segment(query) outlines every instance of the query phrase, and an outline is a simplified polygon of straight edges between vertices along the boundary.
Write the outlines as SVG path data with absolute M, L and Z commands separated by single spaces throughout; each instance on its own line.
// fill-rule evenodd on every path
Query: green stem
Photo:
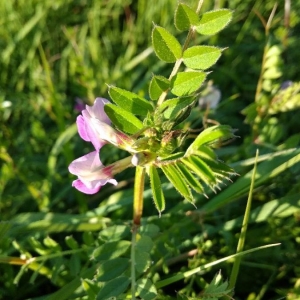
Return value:
M 194 26 L 192 26 L 189 31 L 183 46 L 182 49 L 182 54 L 187 49 L 190 42 L 194 34 L 195 30 Z M 182 62 L 182 58 L 181 58 L 176 61 L 172 71 L 169 77 L 169 81 L 170 80 L 178 73 L 180 66 Z M 164 101 L 167 95 L 168 91 L 164 91 L 160 96 L 157 103 L 157 106 L 160 106 Z M 203 3 L 203 0 L 199 0 L 196 12 L 199 13 Z
M 167 286 L 175 282 L 191 277 L 191 276 L 203 271 L 204 270 L 228 260 L 239 257 L 257 251 L 271 247 L 278 246 L 281 244 L 279 243 L 275 243 L 277 244 L 271 244 L 262 246 L 247 250 L 242 252 L 227 256 L 218 260 L 200 266 L 191 270 L 184 272 L 177 273 L 177 274 L 173 276 L 166 279 L 164 279 L 155 283 L 156 288 L 159 289 L 163 287 Z
M 135 180 L 134 189 L 134 194 L 133 213 L 133 221 L 134 225 L 139 226 L 140 224 L 143 208 L 143 198 L 144 186 L 145 172 L 145 168 L 138 166 L 136 168 Z
M 132 236 L 131 255 L 131 295 L 132 295 L 131 299 L 135 300 L 136 287 L 136 283 L 135 264 L 135 253 L 136 237 L 138 226 L 135 224 L 133 224 L 132 229 Z
M 247 228 L 250 216 L 251 210 L 252 197 L 253 193 L 255 178 L 257 166 L 258 155 L 258 151 L 257 149 L 256 156 L 252 177 L 247 203 L 245 213 L 241 230 L 241 234 L 238 242 L 237 249 L 236 253 L 239 253 L 243 251 L 246 237 Z M 241 257 L 239 256 L 235 258 L 235 259 L 230 277 L 229 284 L 229 289 L 233 289 L 236 283 L 237 278 L 241 261 Z
M 200 12 L 202 5 L 204 1 L 205 0 L 199 0 L 198 5 L 196 11 L 197 14 Z
M 131 254 L 131 289 L 132 299 L 135 300 L 136 286 L 135 261 L 135 253 L 136 237 L 141 221 L 142 214 L 143 208 L 143 198 L 144 186 L 145 172 L 145 168 L 138 166 L 137 165 L 136 169 L 134 189 L 134 193 L 133 214 L 132 237 Z

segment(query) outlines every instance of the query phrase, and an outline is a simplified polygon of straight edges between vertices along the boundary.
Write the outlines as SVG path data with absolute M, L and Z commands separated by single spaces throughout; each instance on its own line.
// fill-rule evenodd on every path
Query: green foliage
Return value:
M 104 282 L 109 281 L 121 275 L 125 270 L 129 269 L 130 263 L 128 258 L 124 258 L 118 257 L 117 258 L 113 258 L 106 261 L 97 269 L 97 273 L 96 277 L 97 281 Z
M 166 164 L 168 165 L 162 165 L 161 168 L 164 173 L 168 179 L 182 196 L 182 197 L 191 202 L 193 201 L 193 198 L 191 192 L 184 179 L 174 165 L 170 164 Z
M 159 177 L 158 172 L 156 168 L 152 166 L 150 166 L 149 169 L 149 175 L 151 187 L 153 194 L 153 198 L 155 206 L 158 212 L 161 213 L 165 208 L 165 202 L 164 195 L 162 191 L 160 178 Z
M 204 81 L 206 77 L 206 73 L 199 71 L 198 72 L 194 71 L 189 71 L 191 72 L 180 72 L 175 75 L 172 79 L 171 84 L 172 89 L 171 90 L 172 93 L 177 96 L 186 96 L 192 94 L 198 90 Z
M 274 115 L 280 113 L 291 111 L 299 109 L 300 103 L 300 83 L 298 82 L 299 83 L 294 83 L 289 87 L 283 90 L 279 90 L 278 92 L 271 101 L 268 111 L 268 115 Z
M 120 107 L 112 104 L 109 104 L 105 105 L 105 111 L 107 115 L 108 115 L 110 119 L 116 126 L 116 127 L 125 132 L 132 134 L 136 133 L 137 131 L 142 129 L 143 128 L 143 124 L 135 115 Z
M 227 9 L 221 9 L 219 10 L 218 10 L 207 12 L 201 15 L 199 23 L 196 26 L 196 30 L 199 34 L 208 35 L 213 35 L 217 33 L 226 27 L 231 20 L 232 16 L 232 11 L 231 11 Z
M 128 277 L 124 276 L 122 277 L 118 277 L 111 280 L 102 285 L 100 292 L 97 295 L 96 299 L 98 300 L 105 299 L 109 299 L 112 297 L 116 297 L 125 292 L 130 283 L 130 281 Z
M 202 296 L 203 299 L 212 300 L 216 300 L 231 293 L 232 292 L 229 288 L 228 290 L 228 282 L 222 282 L 222 277 L 220 273 L 219 273 L 217 274 L 216 274 L 212 281 L 209 285 L 205 290 Z
M 201 147 L 206 145 L 211 146 L 216 146 L 217 143 L 227 141 L 225 140 L 231 139 L 235 137 L 234 132 L 234 131 L 230 126 L 224 125 L 217 125 L 208 128 L 199 134 L 195 141 L 191 144 L 187 150 L 187 154 L 191 154 L 198 151 Z
M 215 47 L 207 46 L 195 46 L 188 48 L 183 54 L 183 61 L 184 63 L 188 68 L 205 70 L 205 69 L 209 68 L 217 62 L 221 55 L 221 50 Z
M 159 108 L 159 113 L 163 115 L 166 120 L 177 120 L 177 125 L 178 123 L 178 119 L 183 115 L 185 115 L 181 113 L 186 111 L 190 113 L 190 111 L 189 107 L 194 104 L 195 104 L 195 100 L 194 97 L 187 96 L 189 97 L 182 97 L 173 99 L 169 99 L 164 102 Z
M 187 30 L 188 30 L 193 26 L 197 24 L 199 20 L 199 18 L 196 12 L 184 3 L 179 3 L 175 12 L 175 25 L 177 29 L 182 31 Z
M 299 294 L 299 235 L 299 79 L 298 75 L 299 47 L 299 3 L 295 1 L 288 11 L 281 2 L 268 23 L 275 1 L 228 1 L 229 10 L 223 8 L 223 2 L 204 1 L 201 11 L 195 10 L 196 2 L 187 1 L 178 5 L 173 1 L 116 1 L 13 1 L 0 2 L 1 25 L 0 30 L 2 54 L 0 58 L 0 207 L 1 211 L 0 234 L 0 299 L 104 299 L 108 297 L 131 299 L 130 291 L 132 190 L 133 175 L 132 168 L 118 175 L 118 187 L 104 186 L 98 195 L 84 196 L 73 190 L 67 168 L 73 159 L 91 151 L 90 145 L 79 140 L 74 122 L 79 112 L 74 110 L 75 97 L 90 105 L 96 96 L 111 98 L 114 104 L 106 106 L 107 113 L 117 127 L 138 139 L 137 149 L 151 145 L 154 154 L 161 155 L 161 161 L 148 172 L 163 188 L 154 194 L 151 179 L 144 192 L 144 211 L 135 246 L 136 266 L 136 297 L 143 299 L 205 299 L 230 296 L 236 299 L 299 299 Z M 234 296 L 217 271 L 222 268 L 223 278 L 229 278 L 243 219 L 251 178 L 256 147 L 260 150 L 245 245 L 246 253 L 242 258 Z M 222 100 L 214 110 L 197 106 L 202 90 L 207 89 L 206 77 L 222 92 Z M 105 145 L 101 151 L 101 159 L 106 165 L 124 157 L 124 152 Z M 183 48 L 185 35 L 193 27 L 197 33 L 190 36 L 188 48 Z M 235 172 L 239 173 L 227 187 L 222 184 Z M 286 89 L 280 87 L 285 80 L 293 81 Z M 165 212 L 159 216 L 152 202 L 157 202 L 156 206 Z M 257 247 L 280 241 L 277 247 Z M 219 123 L 238 129 L 239 139 L 234 140 L 236 131 Z M 153 50 L 162 61 L 171 63 L 165 65 L 153 55 Z M 223 188 L 217 195 L 210 188 Z M 192 69 L 188 75 L 184 67 Z M 210 74 L 201 71 L 212 69 Z
M 95 249 L 92 254 L 92 258 L 98 261 L 102 261 L 110 259 L 113 259 L 122 255 L 127 252 L 130 247 L 130 242 L 122 240 L 118 240 L 120 241 L 108 242 Z
M 110 87 L 109 92 L 109 94 L 112 100 L 119 106 L 125 110 L 133 114 L 138 115 L 146 116 L 148 112 L 153 110 L 152 105 L 145 99 L 141 97 L 140 97 L 134 93 L 115 87 Z
M 152 33 L 152 45 L 153 43 L 154 50 L 159 59 L 163 61 L 168 63 L 172 63 L 176 61 L 177 59 L 181 58 L 182 53 L 181 46 L 177 39 L 165 29 L 161 27 L 157 26 L 155 26 Z
M 142 299 L 147 300 L 151 300 L 156 298 L 157 296 L 157 291 L 154 284 L 152 283 L 150 279 L 142 278 L 138 280 L 136 284 L 137 284 L 137 295 L 141 297 Z
M 162 76 L 156 75 L 154 75 L 151 80 L 149 86 L 149 94 L 151 99 L 153 100 L 157 100 L 161 94 L 169 89 L 170 85 L 170 83 L 168 79 Z

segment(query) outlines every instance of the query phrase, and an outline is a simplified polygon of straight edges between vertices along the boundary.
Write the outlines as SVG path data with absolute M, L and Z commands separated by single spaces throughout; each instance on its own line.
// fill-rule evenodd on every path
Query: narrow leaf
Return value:
M 161 183 L 157 170 L 154 166 L 150 166 L 149 169 L 149 171 L 150 183 L 153 195 L 153 199 L 155 204 L 156 209 L 157 209 L 160 215 L 165 208 L 165 201 L 161 185 Z
M 299 194 L 295 194 L 291 195 L 278 199 L 270 201 L 263 205 L 259 206 L 252 210 L 250 218 L 249 223 L 256 223 L 265 222 L 271 218 L 277 217 L 280 218 L 285 218 L 294 214 L 299 211 L 300 203 Z M 222 227 L 225 231 L 231 231 L 235 228 L 241 228 L 244 216 L 241 216 L 224 223 Z
M 300 153 L 299 149 L 288 149 L 290 150 L 280 151 L 276 153 L 269 153 L 258 158 L 262 163 L 258 164 L 257 169 L 256 187 L 257 187 L 277 176 L 290 168 L 295 166 L 300 163 Z M 250 172 L 239 178 L 231 185 L 223 191 L 217 195 L 210 201 L 204 204 L 204 205 L 201 209 L 206 213 L 210 213 L 231 202 L 240 198 L 248 193 L 249 187 L 251 183 L 251 172 Z M 250 160 L 252 163 L 254 162 Z
M 178 159 L 183 157 L 186 154 L 183 152 L 175 152 L 177 153 L 173 153 L 167 156 L 160 158 L 160 161 L 163 162 L 174 160 L 178 160 Z
M 207 12 L 203 14 L 200 18 L 200 22 L 196 25 L 196 30 L 199 34 L 206 35 L 213 35 L 217 33 L 223 29 L 231 20 L 232 16 L 232 11 L 228 9 L 219 9 L 221 10 L 216 10 Z
M 176 166 L 180 171 L 183 177 L 189 186 L 198 193 L 203 195 L 204 191 L 203 187 L 200 182 L 183 163 L 180 162 L 176 164 Z
M 163 92 L 168 90 L 170 86 L 170 81 L 166 78 L 162 76 L 154 75 L 151 80 L 150 82 L 149 89 L 149 94 L 151 99 L 153 100 L 157 100 Z
M 248 226 L 251 210 L 253 192 L 255 183 L 255 178 L 257 169 L 258 149 L 256 152 L 256 158 L 253 171 L 251 178 L 251 183 L 246 207 L 244 215 L 243 224 L 241 228 L 241 233 L 239 238 L 236 252 L 241 252 L 245 249 L 244 248 Z M 241 257 L 235 259 L 232 269 L 229 282 L 229 287 L 233 289 L 236 283 L 237 278 L 239 273 L 239 270 L 241 262 Z
M 213 170 L 215 177 L 223 180 L 224 179 L 228 179 L 229 181 L 229 177 L 233 175 L 237 175 L 237 174 L 233 169 L 217 159 L 215 160 L 208 160 L 204 159 L 200 156 L 201 159 Z
M 153 108 L 150 102 L 134 93 L 115 87 L 110 87 L 109 90 L 109 94 L 112 100 L 119 106 L 125 110 L 135 115 L 137 115 L 146 116 L 149 111 L 153 111 Z
M 205 130 L 201 132 L 191 145 L 189 147 L 187 150 L 187 155 L 189 155 L 193 153 L 199 149 L 202 145 L 211 145 L 216 144 L 219 142 L 230 139 L 235 137 L 234 132 L 234 131 L 230 126 L 224 125 L 216 125 L 205 129 Z
M 182 162 L 192 171 L 203 181 L 209 186 L 212 188 L 216 183 L 216 179 L 213 172 L 209 166 L 202 160 L 198 157 L 194 156 L 189 156 L 191 157 L 186 157 L 182 159 Z
M 189 30 L 192 25 L 196 25 L 199 21 L 199 17 L 198 17 L 197 13 L 188 6 L 186 4 L 180 3 L 179 4 L 175 12 L 175 25 L 177 29 L 182 31 L 187 30 Z
M 161 168 L 168 179 L 173 185 L 178 192 L 187 200 L 191 202 L 193 202 L 193 196 L 190 190 L 185 181 L 182 177 L 180 172 L 178 171 L 174 165 L 170 164 L 166 165 L 163 165 Z
M 168 63 L 172 63 L 176 61 L 177 59 L 181 58 L 182 52 L 181 46 L 177 39 L 170 33 L 165 29 L 163 27 L 155 26 L 152 32 L 152 42 L 154 50 L 159 59 Z
M 199 69 L 204 70 L 210 67 L 215 64 L 220 57 L 221 55 L 221 49 L 217 48 L 218 47 L 206 46 L 193 46 L 195 47 L 188 48 L 183 54 L 183 61 L 185 65 L 189 68 L 194 69 Z
M 120 107 L 117 106 L 112 104 L 107 104 L 103 107 L 106 113 L 114 125 L 122 131 L 130 134 L 134 134 L 143 128 L 143 124 L 136 116 Z
M 180 72 L 175 75 L 172 79 L 171 83 L 172 85 L 172 89 L 171 91 L 174 95 L 179 96 L 185 96 L 190 95 L 199 89 L 206 77 L 206 73 L 200 71 L 196 72 Z
M 223 178 L 228 178 L 228 176 L 233 175 L 237 175 L 237 173 L 230 167 L 222 162 L 222 161 L 218 160 L 217 156 L 213 150 L 210 147 L 203 145 L 199 147 L 198 151 L 195 151 L 194 154 L 195 155 L 202 159 L 211 168 L 215 174 L 216 177 Z
M 179 273 L 169 278 L 159 281 L 155 284 L 156 288 L 162 288 L 162 287 L 170 285 L 170 284 L 189 277 L 202 271 L 206 269 L 216 265 L 230 259 L 242 256 L 247 254 L 250 253 L 271 247 L 278 246 L 281 244 L 279 243 L 275 244 L 271 244 L 258 247 L 228 256 L 203 265 L 188 271 Z

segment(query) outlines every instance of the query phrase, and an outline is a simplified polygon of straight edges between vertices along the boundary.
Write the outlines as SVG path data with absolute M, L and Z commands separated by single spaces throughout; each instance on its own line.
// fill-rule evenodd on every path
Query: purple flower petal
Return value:
M 109 119 L 104 110 L 104 106 L 110 102 L 106 99 L 102 98 L 96 98 L 93 106 L 86 106 L 86 109 L 82 111 L 82 115 L 78 116 L 76 123 L 77 123 L 78 130 L 80 137 L 84 140 L 92 143 L 96 151 L 99 151 L 105 143 L 110 143 L 124 150 L 133 151 L 132 146 L 135 141 L 131 138 L 125 134 L 114 129 L 110 125 L 111 123 Z
M 92 152 L 87 154 L 73 161 L 69 166 L 69 172 L 75 175 L 80 176 L 90 176 L 90 174 L 99 170 L 103 167 L 103 165 L 100 160 L 98 151 L 94 151 Z
M 85 125 L 85 121 L 82 115 L 79 115 L 77 118 L 76 122 L 78 130 L 78 132 L 81 138 L 84 140 L 88 142 L 90 142 L 90 139 L 87 133 Z
M 99 191 L 101 187 L 107 183 L 110 183 L 117 186 L 117 181 L 111 177 L 114 175 L 110 172 L 110 168 L 105 168 L 101 162 L 99 156 L 99 154 L 96 150 L 75 160 L 69 165 L 69 172 L 73 174 L 78 176 L 78 179 L 74 181 L 72 185 L 78 190 L 87 194 L 93 194 Z
M 74 187 L 81 192 L 85 193 L 86 194 L 94 194 L 98 192 L 101 188 L 103 186 L 99 183 L 94 187 L 96 188 L 90 188 L 84 185 L 84 184 L 81 180 L 77 179 L 78 180 L 73 181 L 72 186 Z
M 116 174 L 131 166 L 131 157 L 126 158 L 106 167 L 102 163 L 99 156 L 100 149 L 108 142 L 118 147 L 129 151 L 133 151 L 132 146 L 135 141 L 125 134 L 114 129 L 110 125 L 111 123 L 103 108 L 109 101 L 103 98 L 96 98 L 93 106 L 86 106 L 86 109 L 82 111 L 82 115 L 78 116 L 76 121 L 80 137 L 84 140 L 92 143 L 96 150 L 73 161 L 69 166 L 69 172 L 79 177 L 74 181 L 72 185 L 81 192 L 88 194 L 93 194 L 99 191 L 104 184 L 109 183 L 117 186 L 117 181 L 111 177 Z
M 76 121 L 80 137 L 84 140 L 92 143 L 96 150 L 99 151 L 103 145 L 107 143 L 99 134 L 92 123 L 92 119 L 97 119 L 101 123 L 108 125 L 112 124 L 109 119 L 104 110 L 104 105 L 110 102 L 106 99 L 102 98 L 96 98 L 93 106 L 86 105 L 86 109 L 82 111 L 82 115 L 78 116 Z
M 104 105 L 110 103 L 107 99 L 98 97 L 99 98 L 96 98 L 93 106 L 86 106 L 86 109 L 90 116 L 99 120 L 105 123 L 110 125 L 111 123 L 110 119 L 109 119 L 104 110 Z

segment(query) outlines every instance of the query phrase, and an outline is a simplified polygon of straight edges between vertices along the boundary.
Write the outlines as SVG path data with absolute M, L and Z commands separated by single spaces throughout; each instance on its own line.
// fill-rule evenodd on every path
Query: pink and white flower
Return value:
M 102 163 L 99 156 L 100 149 L 107 143 L 112 144 L 122 149 L 132 151 L 131 147 L 134 142 L 135 141 L 123 133 L 116 130 L 110 126 L 111 122 L 104 110 L 104 107 L 109 101 L 103 98 L 96 98 L 93 106 L 86 105 L 86 109 L 82 111 L 82 115 L 78 116 L 76 121 L 80 137 L 84 140 L 92 143 L 95 149 L 96 150 L 83 156 L 73 161 L 69 166 L 69 172 L 79 177 L 73 182 L 72 186 L 84 193 L 89 194 L 97 193 L 106 182 L 117 186 L 117 181 L 112 177 L 116 174 L 131 166 L 132 166 L 131 157 L 128 157 L 115 163 L 105 167 Z
M 74 182 L 73 180 L 72 186 L 84 193 L 89 194 L 93 194 L 98 192 L 101 188 L 101 187 L 107 183 L 110 183 L 117 186 L 117 180 L 113 179 L 113 175 L 109 168 L 105 168 L 100 160 L 98 151 L 94 151 L 73 161 L 69 166 L 69 172 L 79 177 Z
M 99 151 L 102 146 L 107 143 L 113 144 L 119 148 L 126 150 L 131 150 L 131 146 L 135 141 L 125 134 L 114 129 L 110 126 L 111 122 L 104 110 L 104 106 L 108 103 L 111 103 L 107 99 L 101 98 L 96 98 L 93 106 L 86 105 L 86 109 L 82 111 L 82 115 L 77 117 L 77 125 L 79 134 L 82 139 L 86 141 L 91 142 L 94 146 L 96 151 Z
M 81 192 L 88 194 L 94 194 L 98 192 L 104 184 L 110 183 L 117 186 L 117 181 L 112 177 L 127 168 L 132 166 L 131 161 L 131 157 L 126 158 L 118 161 L 108 166 L 104 166 L 100 160 L 98 151 L 94 151 L 77 159 L 72 162 L 69 166 L 69 172 L 79 177 L 71 185 Z

